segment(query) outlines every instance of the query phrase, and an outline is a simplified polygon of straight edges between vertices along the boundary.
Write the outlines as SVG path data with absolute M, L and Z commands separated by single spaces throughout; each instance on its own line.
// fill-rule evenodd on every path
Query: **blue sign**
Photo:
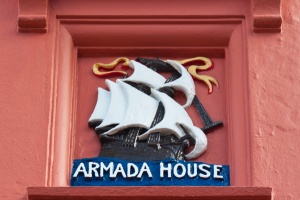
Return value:
M 144 162 L 130 162 L 114 158 L 97 157 L 93 158 L 89 158 L 74 160 L 71 178 L 71 186 L 230 186 L 229 169 L 229 165 L 220 165 L 208 164 L 201 162 L 190 162 L 171 160 Z

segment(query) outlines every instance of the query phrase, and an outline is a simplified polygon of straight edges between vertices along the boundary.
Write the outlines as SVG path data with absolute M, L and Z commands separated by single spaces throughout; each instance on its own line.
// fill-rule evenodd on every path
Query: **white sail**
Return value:
M 98 88 L 98 96 L 96 105 L 92 114 L 89 120 L 89 123 L 98 122 L 102 122 L 103 120 L 106 116 L 110 102 L 111 97 L 110 92 L 107 91 L 101 88 Z
M 180 123 L 182 122 L 177 122 L 178 125 L 182 125 L 185 129 L 191 136 L 195 141 L 195 145 L 193 150 L 187 154 L 185 155 L 184 155 L 186 159 L 191 159 L 196 158 L 202 154 L 207 148 L 207 138 L 203 131 L 201 129 L 190 124 Z
M 195 87 L 194 82 L 190 74 L 189 73 L 182 65 L 175 61 L 169 60 L 167 60 L 167 64 L 168 63 L 176 69 L 181 75 L 181 77 L 171 82 L 169 82 L 165 84 L 162 86 L 156 88 L 157 90 L 164 87 L 171 87 L 178 90 L 182 91 L 185 95 L 187 99 L 186 103 L 182 106 L 185 108 L 189 107 L 191 104 L 195 95 Z
M 129 77 L 125 79 L 122 79 L 122 81 L 129 81 L 137 83 L 142 83 L 152 88 L 155 88 L 160 87 L 165 83 L 166 79 L 162 76 L 156 72 L 141 64 L 133 60 L 131 60 L 129 64 L 130 67 L 134 70 L 133 74 Z
M 195 87 L 194 82 L 191 76 L 187 70 L 182 65 L 175 61 L 169 60 L 167 60 L 167 64 L 168 63 L 176 70 L 181 74 L 181 77 L 171 82 L 167 83 L 165 83 L 166 79 L 158 73 L 152 70 L 145 66 L 144 65 L 132 60 L 133 61 L 130 61 L 129 65 L 134 71 L 134 73 L 129 77 L 125 79 L 122 79 L 122 81 L 129 81 L 137 83 L 142 83 L 152 88 L 154 88 L 158 90 L 161 88 L 166 87 L 171 87 L 184 93 L 187 99 L 186 103 L 182 106 L 185 108 L 189 107 L 191 104 L 195 95 Z
M 184 108 L 181 106 L 173 99 L 167 95 L 161 92 L 151 89 L 152 96 L 156 99 L 160 101 L 161 101 L 164 106 L 165 112 L 163 120 L 157 124 L 145 133 L 139 136 L 139 140 L 147 139 L 149 134 L 152 133 L 157 132 L 161 132 L 162 135 L 168 135 L 173 134 L 178 138 L 182 137 L 182 136 L 186 135 L 179 125 L 176 124 L 176 122 L 185 122 L 185 124 L 191 124 L 192 122 L 190 118 Z
M 119 80 L 117 80 L 117 84 L 119 84 L 123 90 L 126 96 L 128 104 L 127 105 L 127 109 L 122 121 L 115 127 L 104 133 L 102 134 L 111 135 L 112 135 L 116 133 L 121 130 L 131 127 L 140 127 L 149 129 L 155 116 L 158 106 L 159 102 L 153 98 L 131 86 L 130 85 Z
M 123 119 L 127 108 L 128 103 L 124 93 L 123 90 L 120 85 L 113 82 L 107 79 L 105 82 L 109 88 L 110 89 L 111 97 L 110 102 L 106 116 L 100 125 L 95 128 L 98 129 L 111 125 L 115 124 L 119 124 Z
M 180 126 L 181 123 L 195 141 L 195 145 L 194 149 L 190 153 L 186 155 L 186 158 L 189 159 L 197 157 L 196 155 L 200 155 L 206 148 L 207 144 L 207 140 L 205 135 L 202 130 L 194 126 L 193 125 L 192 121 L 187 113 L 184 108 L 171 98 L 167 95 L 158 91 L 152 89 L 151 91 L 153 97 L 162 102 L 165 109 L 164 119 L 146 132 L 138 137 L 139 140 L 144 140 L 148 138 L 149 134 L 159 132 L 163 135 L 167 135 L 174 134 L 178 139 L 186 135 L 184 131 Z

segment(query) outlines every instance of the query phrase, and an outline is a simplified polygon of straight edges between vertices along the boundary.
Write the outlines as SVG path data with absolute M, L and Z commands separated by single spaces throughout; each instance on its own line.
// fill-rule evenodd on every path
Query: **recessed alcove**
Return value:
M 233 20 L 218 22 L 210 26 L 204 23 L 207 19 L 195 18 L 190 26 L 188 32 L 180 32 L 180 26 L 186 26 L 179 21 L 177 25 L 161 31 L 162 35 L 171 35 L 168 39 L 152 37 L 152 39 L 142 34 L 144 29 L 146 34 L 152 31 L 146 27 L 150 24 L 140 25 L 135 25 L 133 19 L 123 24 L 124 27 L 122 40 L 115 35 L 115 40 L 120 40 L 121 46 L 116 48 L 115 43 L 108 47 L 96 47 L 101 44 L 96 42 L 95 46 L 90 47 L 91 43 L 86 46 L 81 47 L 90 34 L 97 41 L 102 40 L 113 32 L 118 32 L 119 24 L 109 25 L 111 29 L 101 29 L 101 27 L 106 25 L 94 23 L 93 25 L 77 24 L 72 20 L 69 24 L 66 19 L 60 25 L 62 29 L 66 29 L 66 34 L 72 38 L 77 52 L 73 59 L 75 63 L 72 70 L 76 79 L 73 84 L 74 90 L 74 99 L 75 103 L 73 116 L 76 122 L 73 127 L 72 137 L 74 141 L 73 148 L 70 153 L 75 158 L 92 157 L 97 155 L 99 151 L 99 145 L 95 135 L 92 130 L 88 128 L 87 123 L 89 117 L 95 104 L 97 92 L 96 88 L 100 86 L 104 87 L 104 79 L 94 76 L 92 72 L 92 67 L 95 62 L 109 63 L 119 56 L 126 56 L 134 59 L 137 57 L 144 57 L 168 59 L 175 59 L 177 60 L 199 56 L 206 56 L 212 59 L 215 65 L 215 69 L 201 73 L 211 75 L 218 79 L 220 85 L 219 89 L 215 87 L 213 94 L 207 94 L 207 87 L 202 83 L 196 82 L 198 95 L 213 119 L 224 121 L 224 127 L 209 134 L 208 135 L 209 145 L 208 150 L 199 160 L 211 163 L 228 164 L 234 169 L 234 163 L 238 161 L 238 172 L 232 171 L 232 184 L 235 184 L 235 177 L 235 173 L 241 173 L 244 178 L 239 177 L 236 181 L 247 182 L 248 170 L 246 162 L 247 152 L 249 145 L 247 141 L 247 112 L 246 97 L 247 86 L 245 81 L 247 69 L 242 62 L 245 62 L 242 33 L 243 27 L 242 18 Z M 197 36 L 197 32 L 201 33 L 202 29 L 214 33 L 217 28 L 216 35 L 205 34 L 206 44 L 202 42 L 197 44 L 198 41 L 202 41 L 202 35 Z M 196 46 L 183 46 L 184 42 L 173 42 L 178 38 L 185 38 L 186 42 Z M 242 48 L 232 56 L 230 45 L 235 42 L 234 48 Z M 159 21 L 151 24 L 153 30 L 159 29 L 161 25 Z M 202 126 L 201 122 L 194 117 L 194 121 L 198 126 Z M 83 28 L 88 29 L 82 36 L 80 35 Z M 195 110 L 190 112 L 196 117 Z M 148 39 L 147 46 L 142 46 Z M 189 36 L 194 34 L 194 38 Z M 236 58 L 232 60 L 231 56 Z M 212 44 L 208 45 L 211 40 Z M 223 33 L 224 29 L 228 29 Z M 217 35 L 221 35 L 219 39 Z M 105 43 L 106 46 L 110 43 Z M 126 44 L 129 50 L 127 51 Z M 214 40 L 218 38 L 219 41 Z

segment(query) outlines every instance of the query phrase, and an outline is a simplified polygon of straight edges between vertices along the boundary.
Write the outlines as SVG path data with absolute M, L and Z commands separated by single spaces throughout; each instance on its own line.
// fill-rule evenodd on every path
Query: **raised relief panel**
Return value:
M 124 58 L 116 59 L 116 61 L 125 60 L 125 65 L 131 69 L 126 77 L 119 67 L 111 71 L 103 72 L 103 68 L 114 68 L 118 63 L 105 64 L 101 63 L 89 64 L 92 60 L 107 60 L 103 58 L 80 58 L 78 86 L 78 96 L 82 98 L 77 118 L 86 119 L 76 127 L 76 141 L 81 145 L 76 145 L 76 158 L 84 158 L 95 157 L 88 159 L 75 160 L 71 177 L 71 185 L 199 185 L 230 185 L 227 149 L 227 145 L 224 141 L 228 140 L 227 131 L 222 128 L 223 122 L 218 120 L 214 121 L 207 112 L 201 102 L 202 101 L 210 106 L 210 111 L 214 111 L 214 118 L 226 118 L 224 99 L 225 92 L 220 92 L 218 80 L 207 74 L 214 73 L 222 82 L 222 87 L 225 91 L 226 86 L 224 80 L 224 64 L 221 59 L 215 59 L 215 63 L 205 57 L 198 57 L 191 59 L 174 59 L 174 55 L 168 55 L 173 57 L 173 60 L 166 60 L 143 58 L 136 58 L 135 61 Z M 86 138 L 95 138 L 94 129 L 100 139 L 102 149 L 90 154 L 94 148 L 86 142 Z M 148 172 L 142 180 L 138 173 L 131 172 L 131 170 L 142 173 L 144 168 Z M 93 167 L 97 171 L 105 169 L 104 175 L 90 171 Z M 93 65 L 96 76 L 90 73 Z M 93 98 L 96 94 L 96 87 L 98 87 L 98 98 Z M 92 129 L 86 129 L 87 121 Z M 213 165 L 201 163 L 207 161 Z M 87 176 L 91 179 L 85 182 Z M 108 75 L 112 76 L 115 71 L 115 76 L 107 77 Z M 186 163 L 182 160 L 191 160 Z M 138 54 L 142 55 L 142 51 Z

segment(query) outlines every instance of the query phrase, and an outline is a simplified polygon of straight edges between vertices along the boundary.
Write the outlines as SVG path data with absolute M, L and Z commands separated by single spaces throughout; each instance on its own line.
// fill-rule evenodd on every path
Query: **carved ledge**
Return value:
M 21 32 L 36 32 L 43 33 L 47 32 L 48 11 L 48 0 L 19 0 L 19 4 L 18 23 L 18 31 Z
M 214 200 L 220 200 L 218 199 L 227 200 L 272 200 L 272 189 L 264 187 L 188 187 L 170 186 L 166 187 L 158 186 L 146 186 L 142 187 L 32 187 L 27 189 L 28 193 L 28 200 L 47 200 L 51 199 L 56 200 L 78 200 L 101 199 L 108 199 L 115 200 L 130 199 L 134 200 L 141 199 L 149 200 L 158 199 L 186 200 L 191 199 Z
M 253 10 L 253 31 L 258 33 L 263 32 L 281 32 L 282 17 L 281 14 L 281 0 L 252 0 Z
M 49 0 L 19 0 L 19 9 L 18 20 L 19 32 L 43 32 L 41 33 L 47 32 L 48 16 L 48 12 Z M 281 0 L 252 0 L 253 22 L 253 32 L 281 32 L 282 17 L 281 14 Z

